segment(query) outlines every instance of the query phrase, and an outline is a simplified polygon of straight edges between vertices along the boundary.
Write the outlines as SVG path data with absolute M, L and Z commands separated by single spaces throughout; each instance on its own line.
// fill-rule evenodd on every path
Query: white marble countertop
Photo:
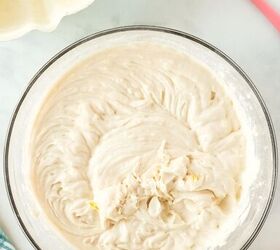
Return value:
M 17 40 L 0 43 L 0 147 L 2 151 L 10 117 L 21 94 L 36 71 L 52 56 L 67 45 L 89 34 L 108 28 L 125 25 L 136 24 L 148 24 L 166 26 L 188 32 L 210 42 L 225 52 L 240 65 L 251 78 L 260 91 L 271 113 L 277 136 L 279 136 L 280 128 L 280 99 L 278 95 L 280 91 L 280 35 L 249 1 L 239 0 L 195 0 L 133 0 L 96 0 L 92 6 L 77 14 L 64 18 L 56 30 L 51 33 L 32 32 Z M 0 225 L 10 237 L 17 249 L 33 249 L 17 224 L 16 219 L 9 204 L 4 184 L 3 171 L 0 171 Z M 262 230 L 250 249 L 257 250 L 269 249 L 274 250 L 280 249 L 279 224 L 280 226 L 280 184 L 269 216 Z M 270 0 L 280 11 L 280 4 L 278 0 Z M 2 153 L 0 161 L 2 166 Z

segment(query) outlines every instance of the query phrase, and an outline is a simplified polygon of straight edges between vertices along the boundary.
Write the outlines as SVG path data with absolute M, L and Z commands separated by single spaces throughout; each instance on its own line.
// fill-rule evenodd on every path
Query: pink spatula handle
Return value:
M 279 14 L 264 0 L 251 0 L 256 6 L 266 17 L 274 26 L 280 33 L 280 14 Z

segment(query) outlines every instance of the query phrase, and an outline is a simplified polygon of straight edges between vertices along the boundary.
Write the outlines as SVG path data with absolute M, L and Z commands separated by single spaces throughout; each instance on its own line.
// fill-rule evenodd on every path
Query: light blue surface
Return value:
M 0 228 L 0 250 L 15 250 L 15 249 L 9 241 L 8 237 L 5 235 L 3 231 L 2 232 Z
M 0 43 L 0 150 L 3 150 L 4 142 L 10 117 L 21 94 L 30 79 L 43 64 L 56 53 L 67 45 L 89 34 L 105 29 L 123 25 L 138 24 L 148 24 L 165 26 L 182 30 L 190 33 L 208 41 L 225 52 L 240 65 L 255 83 L 264 98 L 271 113 L 277 136 L 279 135 L 280 127 L 280 35 L 266 20 L 249 1 L 239 0 L 172 0 L 97 0 L 92 6 L 77 14 L 65 18 L 54 32 L 50 33 L 32 32 L 18 40 Z M 2 171 L 0 171 L 0 224 L 18 250 L 28 250 L 32 248 L 20 229 L 10 207 L 5 189 Z M 278 190 L 269 216 L 262 230 L 256 240 L 250 248 L 252 250 L 280 250 L 279 228 L 280 222 L 280 184 Z M 279 0 L 268 0 L 279 7 Z M 0 154 L 0 164 L 2 164 L 2 154 Z

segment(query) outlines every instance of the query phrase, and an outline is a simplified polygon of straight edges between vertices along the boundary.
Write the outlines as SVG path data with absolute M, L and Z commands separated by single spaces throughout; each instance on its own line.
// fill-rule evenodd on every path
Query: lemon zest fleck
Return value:
M 196 175 L 192 174 L 192 180 L 194 181 L 198 181 L 199 177 Z
M 198 176 L 194 174 L 188 174 L 187 177 L 191 178 L 192 181 L 195 182 L 199 180 L 199 176 Z
M 99 209 L 99 208 L 96 202 L 92 201 L 89 201 L 89 206 L 94 210 L 98 211 Z

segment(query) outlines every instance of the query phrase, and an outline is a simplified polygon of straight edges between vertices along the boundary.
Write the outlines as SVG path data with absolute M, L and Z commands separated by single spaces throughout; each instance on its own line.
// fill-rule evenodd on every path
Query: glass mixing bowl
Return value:
M 80 40 L 64 49 L 43 66 L 31 81 L 20 100 L 12 117 L 7 137 L 4 160 L 4 168 L 7 190 L 12 208 L 27 238 L 35 249 L 53 249 L 53 245 L 58 250 L 73 249 L 55 230 L 42 213 L 30 189 L 30 184 L 28 180 L 29 164 L 27 154 L 28 140 L 35 115 L 42 101 L 53 84 L 66 72 L 72 67 L 92 54 L 98 51 L 112 46 L 126 44 L 137 41 L 148 41 L 160 43 L 190 55 L 204 64 L 212 70 L 216 76 L 230 91 L 232 97 L 240 107 L 243 119 L 245 119 L 252 142 L 252 153 L 257 157 L 250 168 L 253 172 L 245 173 L 249 180 L 252 173 L 256 175 L 254 181 L 248 190 L 249 203 L 242 211 L 242 218 L 223 246 L 217 247 L 217 249 L 247 249 L 259 232 L 268 214 L 275 191 L 277 172 L 277 147 L 271 119 L 263 100 L 253 83 L 237 64 L 232 61 L 227 55 L 208 43 L 194 36 L 178 31 L 166 28 L 147 26 L 129 26 L 108 30 L 94 34 Z

